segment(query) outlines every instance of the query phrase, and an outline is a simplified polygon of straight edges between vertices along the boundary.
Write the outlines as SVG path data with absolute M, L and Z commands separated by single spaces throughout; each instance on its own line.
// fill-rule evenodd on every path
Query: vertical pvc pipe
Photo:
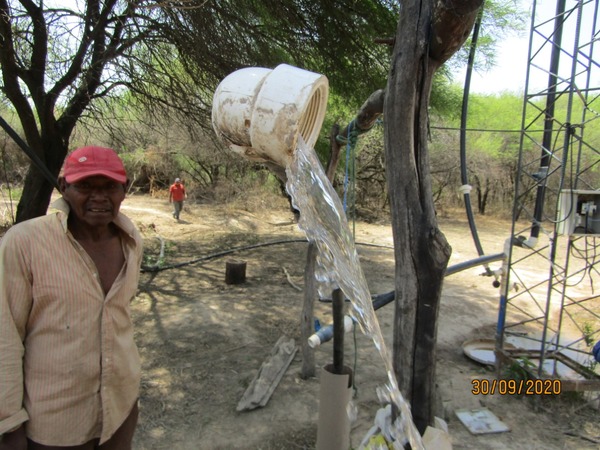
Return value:
M 347 410 L 351 397 L 352 375 L 351 369 L 344 365 L 344 296 L 340 288 L 332 292 L 332 303 L 334 328 L 333 357 L 333 364 L 325 366 L 321 373 L 320 386 L 319 420 L 318 424 L 316 450 L 346 450 L 350 448 L 350 421 Z
M 333 365 L 327 365 L 322 371 L 320 377 L 320 387 L 319 418 L 317 432 L 316 450 L 348 450 L 350 447 L 350 420 L 347 411 L 347 407 L 351 398 L 351 373 L 348 368 L 348 373 L 344 374 L 336 374 L 332 373 Z

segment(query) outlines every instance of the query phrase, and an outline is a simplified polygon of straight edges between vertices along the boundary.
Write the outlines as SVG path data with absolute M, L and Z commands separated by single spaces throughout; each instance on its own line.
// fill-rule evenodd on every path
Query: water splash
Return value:
M 318 249 L 316 276 L 319 292 L 322 297 L 328 297 L 338 286 L 351 301 L 352 310 L 350 314 L 359 325 L 362 332 L 372 339 L 384 362 L 388 379 L 385 389 L 378 389 L 379 399 L 394 403 L 400 415 L 394 423 L 391 432 L 394 442 L 394 447 L 401 449 L 407 441 L 414 450 L 424 449 L 421 438 L 413 423 L 409 405 L 400 393 L 394 373 L 391 359 L 387 350 L 372 303 L 371 297 L 342 205 L 339 197 L 328 180 L 320 163 L 313 149 L 306 145 L 300 136 L 292 163 L 286 168 L 287 182 L 286 188 L 294 205 L 300 212 L 299 226 L 306 234 L 309 241 L 314 242 Z

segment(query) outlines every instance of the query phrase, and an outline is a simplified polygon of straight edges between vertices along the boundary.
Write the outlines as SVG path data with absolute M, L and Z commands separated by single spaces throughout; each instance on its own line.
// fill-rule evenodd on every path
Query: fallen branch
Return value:
M 600 440 L 595 439 L 572 431 L 565 431 L 564 434 L 570 436 L 579 438 L 596 444 L 600 444 Z
M 286 276 L 288 283 L 295 289 L 301 292 L 303 289 L 294 283 L 291 279 L 290 275 L 285 267 L 282 266 L 282 268 Z

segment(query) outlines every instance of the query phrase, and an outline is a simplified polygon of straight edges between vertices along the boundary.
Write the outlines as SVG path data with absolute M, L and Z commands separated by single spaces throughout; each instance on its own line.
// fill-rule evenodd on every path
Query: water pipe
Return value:
M 448 276 L 473 267 L 480 265 L 485 265 L 486 267 L 487 263 L 504 260 L 507 254 L 503 252 L 489 255 L 486 255 L 451 266 L 446 269 L 444 276 Z M 492 276 L 493 272 L 486 268 L 486 273 Z
M 501 276 L 505 268 L 507 259 L 506 257 L 507 253 L 496 253 L 498 254 L 488 255 L 454 265 L 446 269 L 445 277 L 467 269 L 480 265 L 484 265 L 496 261 L 503 260 L 503 269 L 494 273 Z M 321 328 L 308 338 L 308 343 L 311 348 L 315 348 L 332 339 L 334 334 L 334 323 Z M 395 300 L 395 292 L 392 291 L 387 293 L 376 295 L 372 297 L 373 310 L 377 310 Z M 345 332 L 351 331 L 356 323 L 350 315 L 345 315 L 343 323 L 343 328 Z M 495 281 L 494 286 L 499 287 Z
M 290 164 L 300 134 L 306 144 L 312 148 L 316 142 L 325 116 L 329 87 L 327 78 L 323 75 L 311 72 L 282 63 L 274 69 L 251 67 L 241 69 L 232 73 L 222 80 L 214 93 L 212 112 L 212 124 L 216 134 L 232 151 L 252 161 L 265 163 L 271 167 L 284 169 Z
M 308 338 L 308 343 L 311 348 L 315 348 L 321 345 L 322 343 L 327 342 L 333 338 L 334 334 L 334 324 L 332 324 L 321 328 L 315 333 Z M 348 332 L 352 329 L 355 323 L 351 316 L 345 315 L 343 318 L 343 328 L 344 332 Z
M 505 242 L 504 247 L 506 254 L 506 258 L 504 258 L 501 271 L 500 290 L 500 294 L 497 324 L 496 328 L 495 347 L 496 352 L 500 352 L 504 346 L 504 334 L 506 318 L 506 314 L 508 294 L 509 268 L 509 256 L 511 252 L 513 241 L 510 237 Z M 501 367 L 501 363 L 498 357 L 496 359 L 496 369 L 499 371 Z
M 335 332 L 333 340 L 333 363 L 325 366 L 320 377 L 321 386 L 319 396 L 319 415 L 317 431 L 316 450 L 345 450 L 350 448 L 350 419 L 346 411 L 351 398 L 352 370 L 344 364 L 344 332 L 342 325 L 344 314 L 344 296 L 342 290 L 338 288 L 332 292 L 332 310 Z

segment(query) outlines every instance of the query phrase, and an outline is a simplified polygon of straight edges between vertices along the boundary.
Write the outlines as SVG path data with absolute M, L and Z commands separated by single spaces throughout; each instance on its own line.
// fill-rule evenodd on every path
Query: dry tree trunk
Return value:
M 421 433 L 432 422 L 435 391 L 435 351 L 438 312 L 444 273 L 451 253 L 451 248 L 438 227 L 434 209 L 427 142 L 429 97 L 434 72 L 458 50 L 470 32 L 483 0 L 406 0 L 398 25 L 391 68 L 387 88 L 373 93 L 361 108 L 354 123 L 361 131 L 368 130 L 383 110 L 386 118 L 385 135 L 386 160 L 396 264 L 395 275 L 394 370 L 401 390 L 411 404 L 415 423 Z M 302 319 L 303 375 L 314 373 L 314 357 L 306 342 L 312 330 L 312 315 L 316 286 L 305 284 L 305 299 Z M 335 137 L 347 135 L 349 124 L 340 133 L 337 124 L 331 132 L 331 155 L 326 174 L 332 181 L 339 159 L 340 145 Z M 305 277 L 314 274 L 314 259 L 317 253 L 309 248 Z
M 385 125 L 386 174 L 388 181 L 396 262 L 395 273 L 394 370 L 401 390 L 411 404 L 414 421 L 421 433 L 433 422 L 434 410 L 437 320 L 444 273 L 452 250 L 438 227 L 434 208 L 427 141 L 428 135 L 428 104 L 434 72 L 454 53 L 458 50 L 470 32 L 482 0 L 406 0 L 403 6 L 397 29 L 384 105 Z

